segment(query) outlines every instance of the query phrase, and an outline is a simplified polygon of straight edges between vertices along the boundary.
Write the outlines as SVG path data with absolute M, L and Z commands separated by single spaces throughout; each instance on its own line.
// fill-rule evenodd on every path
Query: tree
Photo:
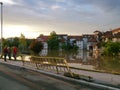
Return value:
M 62 49 L 66 51 L 72 50 L 73 51 L 77 51 L 78 50 L 78 46 L 75 45 L 76 41 L 74 41 L 73 40 L 72 45 L 68 39 L 67 43 L 63 43 L 62 45 Z
M 18 47 L 19 45 L 19 39 L 20 38 L 16 37 L 14 38 L 13 38 L 12 42 L 12 46 L 14 46 Z
M 3 37 L 2 41 L 3 39 L 3 47 L 4 47 L 9 45 L 9 42 L 5 39 Z
M 31 44 L 34 40 L 35 39 L 26 39 L 27 47 L 26 45 L 27 49 L 28 51 Z
M 48 48 L 51 50 L 58 50 L 59 48 L 59 40 L 57 35 L 55 31 L 53 31 L 50 33 L 50 37 L 48 41 Z
M 31 44 L 30 46 L 30 50 L 31 50 L 36 54 L 38 54 L 43 48 L 43 44 L 40 42 L 34 40 Z
M 19 43 L 19 39 L 20 38 L 17 37 L 13 38 L 3 39 L 3 47 L 6 46 L 10 46 L 10 47 L 14 46 L 18 47 Z
M 109 55 L 110 55 L 114 56 L 119 54 L 120 52 L 120 42 L 109 42 L 105 45 L 104 54 Z
M 25 51 L 27 44 L 25 37 L 22 33 L 19 39 L 19 48 L 21 51 Z

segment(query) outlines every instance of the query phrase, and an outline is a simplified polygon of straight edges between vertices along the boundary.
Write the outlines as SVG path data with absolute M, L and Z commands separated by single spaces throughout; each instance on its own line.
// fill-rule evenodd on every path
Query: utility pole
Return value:
M 2 37 L 3 33 L 3 4 L 4 3 L 0 2 L 1 8 L 1 56 L 2 54 L 2 42 L 3 44 L 2 39 L 3 35 Z

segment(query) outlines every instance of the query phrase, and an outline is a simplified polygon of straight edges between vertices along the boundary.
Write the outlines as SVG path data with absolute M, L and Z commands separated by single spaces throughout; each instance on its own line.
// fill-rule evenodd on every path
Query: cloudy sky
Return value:
M 22 33 L 26 36 L 25 37 L 31 38 L 35 38 L 41 34 L 48 35 L 51 33 L 50 32 L 54 31 L 58 34 L 78 35 L 86 34 L 90 34 L 94 32 L 96 30 L 105 31 L 116 28 L 120 27 L 120 0 L 0 0 L 0 2 L 3 2 L 3 13 L 4 19 L 3 36 L 6 37 L 11 37 L 20 36 L 21 32 Z

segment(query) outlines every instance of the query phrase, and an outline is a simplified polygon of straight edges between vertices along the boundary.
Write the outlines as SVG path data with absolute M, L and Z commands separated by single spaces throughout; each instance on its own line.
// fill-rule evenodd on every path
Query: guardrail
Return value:
M 64 73 L 67 72 L 71 73 L 71 71 L 65 58 L 53 57 L 42 57 L 32 56 L 30 57 L 30 61 L 26 61 L 24 58 L 26 57 L 23 55 L 21 55 L 21 58 L 23 62 L 23 65 L 27 65 L 32 66 L 38 69 L 47 70 L 56 71 L 57 73 L 64 72 Z

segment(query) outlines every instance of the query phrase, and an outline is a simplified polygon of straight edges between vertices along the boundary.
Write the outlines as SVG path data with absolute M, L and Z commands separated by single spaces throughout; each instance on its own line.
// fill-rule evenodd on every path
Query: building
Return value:
M 116 29 L 111 30 L 113 35 L 119 33 L 120 33 L 120 28 L 116 28 Z
M 82 34 L 83 40 L 83 49 L 85 50 L 89 50 L 93 49 L 93 46 L 96 42 L 97 44 L 97 41 L 94 34 L 84 34 L 83 36 Z
M 49 38 L 49 36 L 40 35 L 39 38 L 38 36 L 36 40 L 42 42 L 43 46 L 43 48 L 41 52 L 42 56 L 46 56 L 48 52 L 48 43 L 47 42 Z
M 72 45 L 76 45 L 79 49 L 83 49 L 83 37 L 81 36 L 75 36 L 71 35 L 73 36 L 68 36 L 69 43 Z
M 79 50 L 93 50 L 93 46 L 97 43 L 97 39 L 95 35 L 96 34 L 85 34 L 80 36 L 78 35 L 72 35 L 68 36 L 67 34 L 57 34 L 59 41 L 59 48 L 60 46 L 59 50 L 62 50 L 61 46 L 64 44 L 65 44 L 69 43 L 71 46 L 75 46 L 74 45 L 78 47 Z M 41 36 L 37 37 L 37 41 L 41 41 L 43 44 L 43 50 L 48 50 L 48 46 L 47 42 L 50 36 L 39 35 Z
M 113 36 L 112 31 L 107 31 L 103 33 L 102 37 L 102 41 L 105 42 L 112 41 Z
M 116 29 L 111 30 L 113 35 L 112 40 L 114 42 L 120 42 L 120 28 L 116 28 Z

